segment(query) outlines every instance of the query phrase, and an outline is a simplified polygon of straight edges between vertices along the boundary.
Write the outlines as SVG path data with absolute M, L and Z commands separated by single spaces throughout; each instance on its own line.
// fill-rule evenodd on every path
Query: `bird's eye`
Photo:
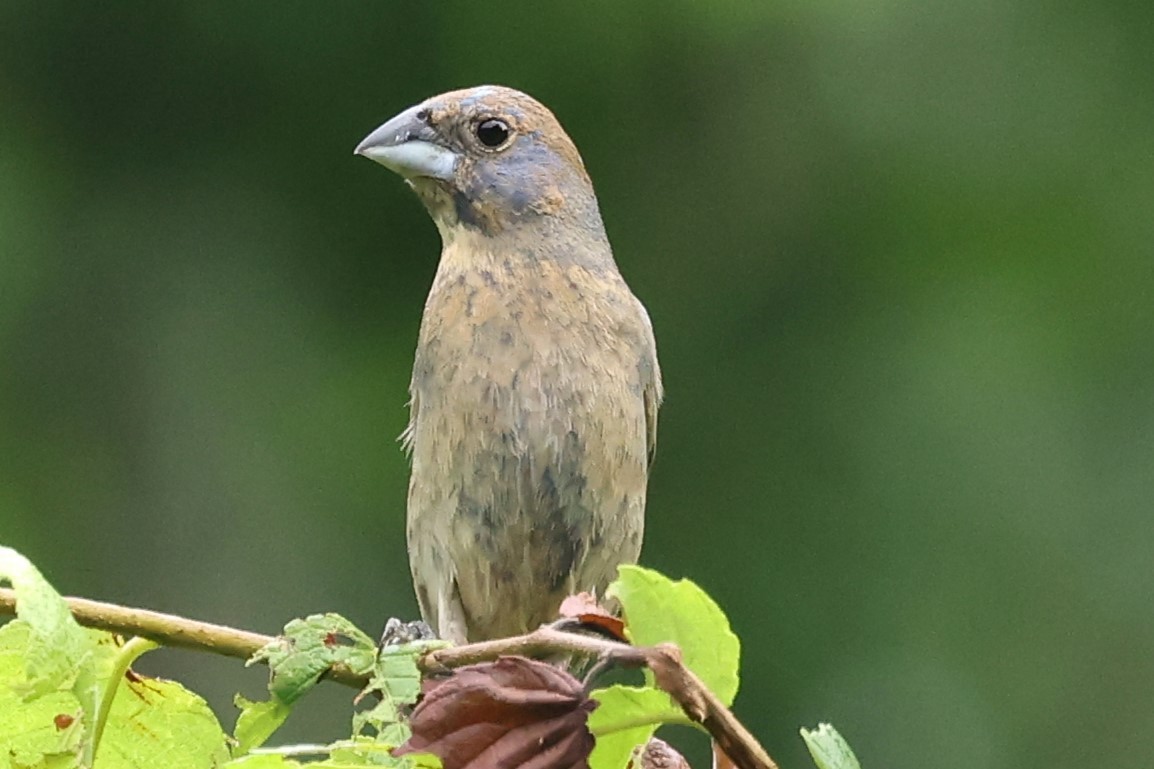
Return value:
M 491 118 L 484 120 L 477 124 L 475 131 L 478 140 L 485 146 L 489 148 L 497 148 L 503 144 L 508 140 L 510 133 L 510 129 L 506 123 L 498 119 Z

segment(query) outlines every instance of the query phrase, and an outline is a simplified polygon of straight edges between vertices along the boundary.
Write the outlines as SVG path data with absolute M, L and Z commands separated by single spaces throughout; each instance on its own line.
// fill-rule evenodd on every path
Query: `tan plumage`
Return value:
M 648 467 L 656 440 L 656 415 L 662 392 L 652 330 L 644 308 L 628 289 L 613 260 L 590 182 L 576 149 L 549 110 L 522 93 L 505 88 L 483 87 L 437 96 L 395 117 L 368 137 L 357 150 L 404 174 L 436 220 L 445 247 L 425 308 L 411 383 L 411 422 L 404 436 L 413 462 L 408 504 L 408 538 L 411 567 L 423 617 L 448 641 L 474 641 L 528 631 L 555 616 L 560 600 L 573 591 L 603 591 L 620 563 L 636 561 L 641 547 Z M 489 148 L 480 137 L 508 140 Z

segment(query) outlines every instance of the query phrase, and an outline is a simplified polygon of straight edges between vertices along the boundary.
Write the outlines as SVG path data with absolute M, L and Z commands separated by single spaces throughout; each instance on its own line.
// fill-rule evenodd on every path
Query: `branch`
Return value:
M 538 657 L 569 653 L 593 656 L 626 667 L 648 666 L 653 672 L 658 686 L 669 694 L 691 720 L 702 725 L 737 766 L 743 769 L 778 769 L 776 764 L 733 714 L 681 661 L 680 649 L 670 644 L 647 647 L 635 647 L 621 642 L 569 633 L 546 626 L 528 634 L 432 651 L 420 658 L 419 665 L 426 672 L 444 670 L 512 655 Z M 205 651 L 246 660 L 276 638 L 251 632 L 162 613 L 68 596 L 66 601 L 76 620 L 83 626 L 149 639 L 166 646 Z M 366 685 L 367 679 L 337 665 L 329 675 L 334 681 L 360 689 Z M 16 603 L 14 590 L 0 588 L 0 614 L 15 614 Z
M 528 657 L 539 657 L 562 654 L 575 654 L 611 659 L 614 663 L 626 667 L 641 667 L 647 665 L 649 661 L 647 654 L 651 650 L 597 637 L 580 635 L 559 630 L 549 626 L 544 626 L 528 634 L 435 650 L 423 655 L 418 664 L 426 672 L 438 672 L 453 668 L 494 660 L 502 656 L 518 655 Z
M 163 646 L 187 649 L 247 660 L 258 650 L 275 639 L 275 637 L 163 613 L 74 597 L 66 597 L 65 600 L 78 623 L 86 627 L 103 630 L 126 636 L 137 636 L 157 642 Z M 328 676 L 342 684 L 363 689 L 368 679 L 340 666 L 335 666 Z M 16 596 L 13 590 L 0 587 L 0 615 L 16 615 Z

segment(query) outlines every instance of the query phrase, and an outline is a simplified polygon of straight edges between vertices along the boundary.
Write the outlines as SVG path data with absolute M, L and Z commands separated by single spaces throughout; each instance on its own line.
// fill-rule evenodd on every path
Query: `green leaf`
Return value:
M 672 642 L 681 648 L 683 662 L 726 704 L 731 704 L 737 690 L 740 644 L 721 609 L 700 587 L 687 580 L 674 581 L 654 571 L 635 566 L 621 566 L 617 579 L 606 592 L 621 603 L 629 639 L 640 647 Z M 665 692 L 654 687 L 652 673 L 646 671 L 647 687 L 613 686 L 591 693 L 601 705 L 590 715 L 589 726 L 598 740 L 589 764 L 595 769 L 619 769 L 627 764 L 635 747 L 648 741 L 662 723 L 692 723 Z
M 371 729 L 377 741 L 397 746 L 407 741 L 411 733 L 403 716 L 402 707 L 416 703 L 420 693 L 421 674 L 417 664 L 418 658 L 430 648 L 426 642 L 386 647 L 381 650 L 370 681 L 358 699 L 376 699 L 376 704 L 368 710 L 356 713 L 353 719 L 353 734 L 365 735 L 367 730 Z
M 291 705 L 313 687 L 324 673 L 334 664 L 343 664 L 355 672 L 367 674 L 372 671 L 376 653 L 376 644 L 353 624 L 339 615 L 329 613 L 293 620 L 285 626 L 283 635 L 256 652 L 247 664 L 267 661 L 271 672 L 269 692 L 285 705 Z
M 80 628 L 64 600 L 25 557 L 10 548 L 0 546 L 0 581 L 10 582 L 16 594 L 17 619 L 0 629 L 0 653 L 4 658 L 0 674 L 0 734 L 10 735 L 23 756 L 39 756 L 44 763 L 66 765 L 90 758 L 94 744 L 93 732 L 102 692 L 111 672 L 118 648 L 109 634 Z
M 96 753 L 96 765 L 102 769 L 151 769 L 160 765 L 170 769 L 210 769 L 227 758 L 224 733 L 203 700 L 172 682 L 134 676 L 122 679 Z M 79 702 L 71 691 L 60 691 L 24 700 L 9 687 L 3 685 L 16 665 L 11 642 L 31 633 L 27 627 L 13 623 L 0 629 L 0 734 L 13 767 L 78 767 L 85 735 Z M 0 757 L 0 768 L 5 766 L 4 757 Z
M 102 769 L 153 769 L 159 765 L 169 769 L 213 769 L 228 759 L 227 739 L 217 719 L 203 699 L 176 682 L 134 675 L 123 679 L 113 704 L 96 757 L 96 766 Z
M 821 723 L 816 730 L 801 729 L 800 733 L 818 769 L 860 769 L 860 765 L 849 745 L 831 724 Z
M 384 766 L 399 769 L 408 769 L 414 766 L 406 757 L 397 758 L 392 756 L 391 751 L 394 746 L 361 737 L 334 747 L 327 760 L 312 766 L 325 767 L 337 767 Z
M 95 651 L 94 639 L 74 619 L 65 601 L 26 558 L 13 549 L 0 546 L 0 582 L 9 582 L 16 593 L 18 621 L 24 623 L 30 630 L 24 655 L 23 691 L 29 695 L 40 695 L 66 688 L 74 690 L 86 714 L 93 714 L 99 695 L 99 688 L 83 664 Z
M 237 757 L 243 756 L 255 748 L 260 746 L 282 725 L 292 709 L 275 698 L 259 702 L 251 701 L 238 694 L 234 699 L 234 703 L 241 711 L 237 719 L 234 735 L 237 744 L 233 750 L 233 755 Z
M 443 764 L 438 756 L 427 753 L 421 753 L 417 754 L 409 754 L 401 758 L 407 762 L 406 766 L 412 769 L 443 769 Z
M 84 732 L 83 711 L 75 695 L 67 689 L 25 697 L 20 693 L 26 679 L 25 653 L 36 638 L 33 628 L 27 622 L 16 620 L 0 628 L 0 735 L 3 748 L 0 752 L 0 767 L 51 766 L 78 766 Z
M 674 581 L 655 571 L 636 566 L 619 566 L 618 579 L 608 587 L 607 594 L 621 602 L 628 637 L 635 645 L 650 646 L 665 642 L 676 643 L 681 650 L 683 661 L 724 704 L 731 705 L 738 689 L 739 680 L 740 642 L 731 629 L 727 617 L 717 604 L 697 584 L 685 579 Z
M 589 761 L 591 769 L 621 769 L 628 764 L 634 748 L 647 742 L 663 723 L 686 721 L 683 713 L 663 691 L 650 687 L 632 687 L 618 684 L 590 693 L 601 705 L 589 715 L 588 726 L 597 740 Z
M 17 594 L 18 618 L 0 629 L 0 730 L 6 750 L 0 756 L 0 767 L 42 767 L 50 769 L 88 765 L 95 749 L 99 769 L 150 769 L 159 765 L 174 769 L 210 769 L 228 758 L 223 731 L 203 700 L 174 683 L 126 674 L 128 666 L 138 653 L 152 646 L 139 638 L 121 646 L 111 634 L 81 628 L 72 617 L 65 602 L 25 558 L 9 548 L 0 547 L 0 578 L 11 582 Z M 95 741 L 99 723 L 106 724 L 98 746 Z M 108 709 L 107 718 L 96 715 L 102 702 Z
M 398 706 L 415 704 L 421 692 L 421 673 L 418 667 L 419 658 L 431 648 L 426 642 L 393 646 L 387 646 L 380 652 L 369 687 L 387 696 Z M 437 642 L 438 647 L 444 646 L 443 642 Z

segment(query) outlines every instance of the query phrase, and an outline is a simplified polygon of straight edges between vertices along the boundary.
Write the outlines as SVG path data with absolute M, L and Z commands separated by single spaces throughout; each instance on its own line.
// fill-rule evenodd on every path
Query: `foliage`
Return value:
M 235 702 L 240 711 L 233 733 L 227 734 L 203 700 L 176 682 L 140 676 L 129 669 L 133 660 L 157 644 L 137 638 L 128 640 L 78 626 L 63 599 L 28 560 L 12 549 L 0 547 L 0 580 L 11 583 L 17 595 L 17 618 L 0 628 L 0 740 L 0 769 L 90 767 L 98 754 L 101 769 L 142 769 L 163 764 L 178 769 L 376 766 L 439 768 L 438 758 L 414 751 L 424 744 L 453 755 L 492 756 L 485 730 L 495 728 L 523 754 L 535 754 L 546 733 L 564 736 L 581 762 L 597 740 L 588 764 L 593 769 L 620 769 L 663 724 L 693 724 L 647 673 L 644 686 L 615 685 L 584 695 L 581 683 L 557 667 L 516 657 L 460 669 L 446 682 L 428 681 L 423 700 L 418 658 L 439 642 L 418 642 L 378 650 L 371 638 L 340 616 L 327 613 L 289 622 L 283 634 L 249 660 L 269 664 L 269 700 L 255 703 L 238 695 Z M 677 644 L 685 664 L 728 706 L 738 688 L 739 643 L 722 611 L 702 589 L 688 580 L 672 581 L 651 570 L 624 566 L 610 591 L 623 608 L 627 638 L 637 645 Z M 263 748 L 301 699 L 334 664 L 367 676 L 370 682 L 356 700 L 374 703 L 352 715 L 352 736 L 324 745 Z M 802 732 L 819 769 L 859 769 L 850 751 L 838 734 L 824 725 L 815 732 Z M 428 736 L 412 743 L 409 714 L 420 699 L 411 724 Z M 407 744 L 410 755 L 393 752 Z
M 139 644 L 121 644 L 108 634 L 80 628 L 61 599 L 30 562 L 11 549 L 0 547 L 0 580 L 10 581 L 18 595 L 18 618 L 0 629 L 0 744 L 8 748 L 0 753 L 0 767 L 7 769 L 91 766 L 99 747 L 101 769 L 132 769 L 163 764 L 174 769 L 209 769 L 228 757 L 226 738 L 211 711 L 202 699 L 176 682 L 125 675 L 128 665 L 143 646 Z
M 633 566 L 623 566 L 608 593 L 621 602 L 626 622 L 627 636 L 638 646 L 671 641 L 680 647 L 684 661 L 726 705 L 731 705 L 737 690 L 739 661 L 739 643 L 722 611 L 698 586 L 687 580 L 673 582 L 653 571 Z M 598 738 L 593 758 L 596 767 L 621 767 L 635 747 L 646 742 L 662 723 L 691 724 L 680 709 L 653 683 L 652 674 L 646 671 L 647 684 L 643 687 L 616 685 L 593 693 L 603 706 L 590 716 L 590 728 Z
M 801 729 L 800 732 L 809 750 L 818 769 L 860 769 L 860 765 L 848 744 L 831 725 L 822 723 L 816 730 Z

